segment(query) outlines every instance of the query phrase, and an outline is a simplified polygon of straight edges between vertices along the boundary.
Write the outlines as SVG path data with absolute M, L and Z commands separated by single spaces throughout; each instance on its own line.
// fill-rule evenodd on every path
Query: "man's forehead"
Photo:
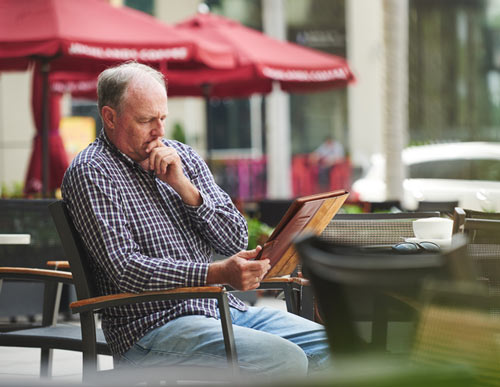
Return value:
M 164 103 L 165 108 L 164 108 L 166 112 L 167 108 L 167 102 L 168 98 L 165 90 L 156 80 L 154 83 L 150 83 L 146 82 L 142 83 L 137 82 L 135 83 L 130 83 L 127 88 L 124 95 L 124 102 L 128 104 L 134 105 L 139 104 L 143 101 L 147 104 L 153 104 L 157 106 Z

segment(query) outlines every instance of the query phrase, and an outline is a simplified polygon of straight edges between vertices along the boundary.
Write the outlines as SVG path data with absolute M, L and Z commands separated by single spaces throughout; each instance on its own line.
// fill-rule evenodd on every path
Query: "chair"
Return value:
M 226 351 L 228 364 L 233 373 L 237 373 L 238 368 L 236 351 L 226 290 L 220 286 L 211 286 L 192 288 L 181 288 L 169 290 L 139 293 L 125 293 L 102 296 L 98 293 L 90 267 L 88 253 L 74 225 L 64 202 L 59 200 L 48 207 L 51 213 L 69 262 L 73 276 L 73 280 L 76 290 L 77 300 L 70 305 L 72 312 L 80 314 L 83 360 L 83 380 L 91 380 L 97 376 L 97 355 L 98 351 L 96 339 L 96 326 L 94 314 L 106 308 L 142 302 L 178 299 L 213 298 L 217 299 Z
M 453 233 L 464 232 L 464 224 L 466 219 L 472 219 L 495 220 L 500 220 L 500 213 L 496 212 L 485 212 L 474 210 L 464 209 L 460 207 L 454 207 L 453 219 L 454 223 L 453 228 Z
M 460 278 L 464 280 L 471 280 L 469 265 L 465 252 L 465 242 L 463 238 L 456 239 L 454 248 L 445 253 L 433 254 L 405 255 L 395 253 L 390 250 L 367 250 L 359 247 L 336 245 L 317 237 L 310 236 L 297 241 L 296 245 L 305 273 L 310 279 L 313 290 L 324 318 L 331 348 L 335 355 L 347 355 L 361 352 L 368 348 L 357 329 L 354 309 L 349 296 L 350 289 L 357 289 L 365 295 L 393 292 L 403 297 L 415 300 L 424 279 L 431 278 Z
M 365 202 L 365 204 L 366 212 L 375 213 L 388 213 L 394 209 L 399 210 L 402 208 L 401 202 L 398 200 L 385 200 L 387 201 L 375 202 Z
M 428 211 L 438 211 L 443 214 L 452 215 L 454 211 L 454 208 L 458 206 L 458 201 L 419 201 L 418 204 L 417 211 L 421 212 Z
M 257 202 L 257 215 L 260 221 L 272 227 L 278 226 L 277 225 L 292 203 L 293 200 L 287 199 L 267 199 Z
M 0 346 L 40 348 L 40 377 L 50 377 L 52 373 L 53 349 L 81 351 L 82 347 L 80 328 L 71 323 L 58 323 L 60 311 L 69 310 L 69 292 L 64 292 L 73 288 L 71 273 L 43 269 L 48 258 L 61 259 L 64 255 L 58 236 L 49 214 L 47 206 L 55 200 L 49 199 L 32 200 L 18 199 L 2 199 L 0 203 L 0 232 L 30 233 L 32 244 L 25 246 L 0 246 L 1 265 L 0 270 L 0 285 L 1 293 L 0 310 L 2 315 L 10 317 L 11 322 L 0 324 Z M 111 355 L 100 330 L 97 333 L 97 349 L 99 354 Z M 25 322 L 17 317 L 21 315 L 27 315 L 31 321 Z
M 478 274 L 478 279 L 482 282 L 486 283 L 491 294 L 495 294 L 500 295 L 500 213 L 492 213 L 469 210 L 455 207 L 453 229 L 454 233 L 464 233 L 468 238 L 467 252 L 475 263 Z M 500 314 L 500 306 L 496 306 L 490 311 L 496 314 Z
M 64 253 L 58 239 L 57 233 L 50 217 L 47 206 L 53 199 L 0 199 L 0 233 L 19 233 L 31 235 L 31 241 L 29 245 L 0 245 L 1 266 L 23 267 L 30 268 L 45 268 L 45 261 L 49 259 L 63 259 Z M 31 325 L 39 325 L 42 312 L 44 285 L 39 282 L 25 282 L 5 280 L 0 295 L 0 316 L 10 320 L 10 324 L 2 322 L 0 329 L 4 331 Z M 61 291 L 61 308 L 63 312 L 69 311 L 70 285 L 64 285 Z M 12 303 L 12 297 L 22 298 L 22 302 Z M 24 322 L 29 320 L 30 324 Z
M 27 327 L 21 327 L 17 329 L 11 327 L 11 330 L 0 332 L 0 346 L 41 348 L 40 367 L 40 377 L 50 377 L 52 373 L 53 349 L 77 351 L 83 351 L 83 345 L 81 336 L 80 327 L 70 324 L 57 322 L 59 301 L 61 292 L 61 285 L 66 284 L 73 284 L 73 278 L 70 272 L 21 267 L 0 267 L 0 287 L 3 280 L 19 281 L 23 284 L 27 281 L 40 283 L 44 286 L 43 299 L 43 309 L 42 320 L 40 324 L 33 324 Z M 104 338 L 102 331 L 98 330 L 96 334 L 96 354 L 111 355 Z M 19 298 L 11 301 L 19 303 Z

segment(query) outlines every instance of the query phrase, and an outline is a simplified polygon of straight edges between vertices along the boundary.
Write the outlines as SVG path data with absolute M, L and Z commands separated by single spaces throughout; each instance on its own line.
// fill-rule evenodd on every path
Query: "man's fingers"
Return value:
M 155 171 L 157 175 L 165 174 L 169 165 L 175 162 L 175 158 L 170 149 L 166 147 L 161 148 L 157 147 L 152 150 L 149 157 L 149 161 L 150 169 Z
M 259 244 L 255 249 L 251 250 L 244 250 L 238 253 L 238 256 L 245 259 L 250 259 L 255 258 L 262 249 L 262 248 Z
M 150 142 L 146 147 L 146 152 L 149 153 L 154 149 L 158 147 L 167 147 L 163 143 L 160 138 L 157 138 L 157 139 Z
M 247 271 L 249 271 L 258 272 L 266 269 L 268 265 L 269 261 L 267 260 L 263 260 L 261 261 L 246 261 L 245 263 L 245 267 Z

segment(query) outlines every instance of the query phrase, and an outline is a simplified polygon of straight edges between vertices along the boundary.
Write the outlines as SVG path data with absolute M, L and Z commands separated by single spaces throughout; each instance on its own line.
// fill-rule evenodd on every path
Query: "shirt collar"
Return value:
M 147 173 L 152 172 L 154 171 L 145 171 L 140 164 L 136 162 L 127 155 L 120 151 L 111 141 L 103 128 L 99 137 L 100 140 L 117 156 L 122 159 L 125 163 L 131 167 L 138 168 Z

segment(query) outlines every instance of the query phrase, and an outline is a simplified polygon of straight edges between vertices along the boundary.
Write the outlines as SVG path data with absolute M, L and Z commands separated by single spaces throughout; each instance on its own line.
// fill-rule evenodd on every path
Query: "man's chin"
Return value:
M 149 157 L 146 158 L 141 161 L 138 161 L 138 163 L 143 169 L 148 170 L 149 170 Z

